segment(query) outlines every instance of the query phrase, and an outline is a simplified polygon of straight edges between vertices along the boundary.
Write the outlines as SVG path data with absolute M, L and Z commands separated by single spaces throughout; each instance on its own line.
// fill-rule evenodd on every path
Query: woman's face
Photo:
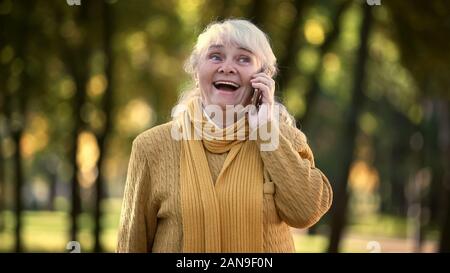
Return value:
M 197 75 L 199 87 L 201 91 L 204 105 L 217 105 L 224 109 L 226 105 L 240 105 L 245 106 L 250 102 L 252 94 L 252 88 L 250 82 L 251 77 L 258 72 L 260 66 L 259 61 L 256 56 L 250 50 L 230 44 L 214 44 L 209 47 L 206 53 L 199 62 Z

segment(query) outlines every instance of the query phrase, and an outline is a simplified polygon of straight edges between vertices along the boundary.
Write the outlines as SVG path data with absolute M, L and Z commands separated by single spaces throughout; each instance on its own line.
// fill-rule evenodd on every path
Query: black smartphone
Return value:
M 261 106 L 262 102 L 262 95 L 260 90 L 256 88 L 257 89 L 253 89 L 253 96 L 251 102 L 256 108 L 257 112 L 258 111 L 260 106 Z M 257 72 L 259 73 L 264 72 L 264 68 L 262 68 Z
M 261 93 L 259 89 L 253 89 L 253 95 L 251 103 L 255 106 L 257 111 L 258 111 L 260 106 L 262 102 L 262 98 Z

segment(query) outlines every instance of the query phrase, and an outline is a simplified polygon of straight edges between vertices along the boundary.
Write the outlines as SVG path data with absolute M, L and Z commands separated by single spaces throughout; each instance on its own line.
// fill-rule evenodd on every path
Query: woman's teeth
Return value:
M 225 81 L 217 81 L 212 84 L 216 87 L 214 88 L 224 91 L 233 91 L 237 90 L 240 86 L 237 84 L 233 82 Z

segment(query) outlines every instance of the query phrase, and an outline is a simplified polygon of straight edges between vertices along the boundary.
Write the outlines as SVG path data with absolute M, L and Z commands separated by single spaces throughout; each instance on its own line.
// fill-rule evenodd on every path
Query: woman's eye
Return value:
M 212 60 L 220 61 L 221 59 L 220 55 L 218 54 L 212 54 L 208 57 Z
M 251 61 L 249 57 L 243 56 L 239 58 L 239 61 L 245 63 L 249 63 Z

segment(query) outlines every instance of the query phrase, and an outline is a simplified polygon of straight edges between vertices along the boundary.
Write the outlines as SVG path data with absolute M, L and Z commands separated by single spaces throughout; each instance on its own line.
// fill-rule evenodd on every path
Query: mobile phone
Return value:
M 253 89 L 253 96 L 251 102 L 256 108 L 257 112 L 258 111 L 262 103 L 262 95 L 260 90 L 256 88 L 257 89 Z M 259 73 L 264 72 L 264 68 L 262 68 L 257 72 Z
M 261 93 L 259 89 L 253 89 L 253 95 L 251 103 L 255 106 L 257 111 L 258 111 L 260 106 L 262 102 L 262 98 Z

